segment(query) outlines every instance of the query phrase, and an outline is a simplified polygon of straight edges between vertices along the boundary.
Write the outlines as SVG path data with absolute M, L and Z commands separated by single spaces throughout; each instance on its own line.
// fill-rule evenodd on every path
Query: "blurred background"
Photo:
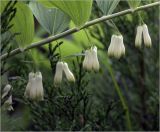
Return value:
M 152 41 L 152 47 L 150 48 L 143 47 L 141 49 L 135 48 L 135 40 L 136 28 L 138 24 L 137 18 L 138 14 L 136 13 L 114 18 L 113 21 L 123 35 L 126 52 L 125 56 L 119 59 L 111 58 L 108 57 L 107 52 L 111 37 L 113 33 L 113 29 L 109 23 L 105 22 L 94 25 L 86 29 L 92 43 L 98 47 L 98 56 L 101 68 L 99 72 L 87 72 L 82 69 L 83 56 L 65 58 L 65 56 L 83 52 L 87 48 L 89 47 L 89 42 L 87 38 L 86 33 L 82 30 L 57 41 L 46 45 L 15 56 L 8 59 L 1 67 L 1 85 L 2 90 L 7 83 L 11 84 L 13 88 L 12 94 L 14 111 L 7 111 L 1 107 L 1 131 L 27 131 L 31 130 L 40 131 L 44 130 L 49 131 L 120 131 L 124 130 L 145 131 L 159 131 L 159 78 L 158 74 L 159 68 L 159 7 L 153 7 L 140 12 L 144 22 L 147 24 Z M 36 102 L 28 100 L 24 97 L 24 93 L 28 80 L 28 73 L 35 70 L 42 72 L 45 97 L 44 96 L 44 101 Z M 76 80 L 74 84 L 66 82 L 65 78 L 60 88 L 54 88 L 53 81 L 55 70 L 55 65 L 59 58 L 58 46 L 57 43 L 60 43 L 61 55 L 68 64 L 75 76 Z M 42 27 L 35 18 L 35 35 L 34 42 L 39 41 L 49 36 L 49 35 Z M 94 0 L 90 20 L 102 16 L 102 12 L 98 8 L 98 7 Z M 114 12 L 122 11 L 129 8 L 129 7 L 126 1 L 121 1 Z M 155 1 L 153 0 L 146 0 L 141 3 L 142 5 Z M 67 29 L 75 27 L 72 21 Z M 35 63 L 30 63 L 31 60 Z M 56 49 L 52 51 L 49 49 Z

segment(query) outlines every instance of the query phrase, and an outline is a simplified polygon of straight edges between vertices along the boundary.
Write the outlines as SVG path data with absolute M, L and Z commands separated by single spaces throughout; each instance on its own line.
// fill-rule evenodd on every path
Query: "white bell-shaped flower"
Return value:
M 41 72 L 38 72 L 34 73 L 30 73 L 29 76 L 29 81 L 26 88 L 25 95 L 27 97 L 33 100 L 38 100 L 36 101 L 41 100 L 43 100 L 44 93 L 43 89 L 42 76 Z
M 97 53 L 97 48 L 98 47 L 94 46 L 92 47 L 91 48 L 91 49 L 85 51 L 85 57 L 83 63 L 83 68 L 89 71 L 93 70 L 98 71 L 99 69 L 99 63 Z
M 35 73 L 31 72 L 29 73 L 29 77 L 28 81 L 24 95 L 25 97 L 29 97 L 31 86 L 31 80 L 35 77 Z
M 147 47 L 151 47 L 152 44 L 150 35 L 149 34 L 148 28 L 146 24 L 144 24 L 143 27 L 143 33 L 144 45 Z
M 97 47 L 95 46 L 93 47 L 92 48 L 92 66 L 93 70 L 98 71 L 100 66 L 99 67 L 99 63 L 97 53 Z
M 4 103 L 5 108 L 10 111 L 13 110 L 14 110 L 12 106 L 12 95 L 9 96 L 9 97 Z
M 12 88 L 10 84 L 7 84 L 4 88 L 3 90 L 2 99 L 7 95 Z
M 108 54 L 109 56 L 113 56 L 117 58 L 119 58 L 123 55 L 125 54 L 125 47 L 123 41 L 123 36 L 121 35 L 112 35 L 111 42 L 108 49 Z
M 137 31 L 135 41 L 135 46 L 140 48 L 142 44 L 142 38 L 143 26 L 142 27 L 141 25 L 137 27 Z
M 64 62 L 63 65 L 63 69 L 66 76 L 67 80 L 71 82 L 75 82 L 75 79 L 73 74 L 70 70 L 67 63 Z
M 56 67 L 56 69 L 54 79 L 54 84 L 55 86 L 59 86 L 62 80 L 63 68 L 63 62 L 57 62 Z

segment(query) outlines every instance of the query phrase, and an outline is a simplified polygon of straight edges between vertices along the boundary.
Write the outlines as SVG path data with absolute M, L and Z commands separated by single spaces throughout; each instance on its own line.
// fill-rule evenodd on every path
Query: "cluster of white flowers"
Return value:
M 29 80 L 27 85 L 26 90 L 24 95 L 29 98 L 35 100 L 43 100 L 44 93 L 43 90 L 42 77 L 41 72 L 37 72 L 35 73 L 31 72 L 30 74 L 29 72 Z M 97 53 L 97 48 L 96 46 L 92 46 L 91 48 L 85 51 L 85 55 L 83 63 L 83 68 L 88 71 L 99 71 L 100 66 L 99 63 Z M 111 41 L 108 50 L 108 55 L 116 58 L 120 58 L 123 55 L 125 55 L 125 48 L 122 35 L 117 35 L 113 34 L 111 38 Z M 56 65 L 56 69 L 54 79 L 54 84 L 57 88 L 61 83 L 63 78 L 63 73 L 64 73 L 68 81 L 73 82 L 75 82 L 75 78 L 73 74 L 70 70 L 67 63 L 66 62 L 58 61 Z M 137 33 L 135 41 L 135 45 L 136 47 L 140 47 L 142 42 L 142 35 L 143 33 L 144 43 L 147 47 L 149 47 L 151 46 L 151 39 L 149 34 L 147 25 L 145 24 L 141 26 L 138 26 L 137 29 Z M 10 101 L 10 104 L 12 104 L 12 99 L 11 95 L 8 102 Z M 1 96 L 5 96 L 5 94 Z M 8 88 L 9 90 L 9 85 Z
M 35 72 L 37 73 L 30 72 L 29 75 L 29 79 L 28 83 L 26 87 L 25 94 L 24 92 L 25 97 L 26 97 L 33 100 L 43 100 L 44 93 L 43 89 L 42 76 L 41 72 Z
M 108 50 L 108 55 L 110 56 L 114 56 L 115 58 L 119 58 L 123 55 L 125 55 L 125 47 L 123 41 L 123 36 L 121 35 L 112 35 L 110 44 Z M 137 47 L 141 47 L 142 43 L 142 36 L 143 34 L 144 44 L 147 47 L 151 47 L 152 44 L 148 29 L 147 25 L 145 24 L 141 25 L 137 27 L 137 32 L 135 40 L 135 46 Z
M 75 78 L 73 74 L 70 70 L 67 63 L 65 62 L 57 62 L 56 67 L 56 69 L 54 79 L 54 84 L 56 87 L 59 86 L 62 80 L 63 72 L 63 70 L 68 81 L 73 82 L 75 82 Z
M 123 36 L 121 35 L 112 35 L 111 41 L 108 49 L 108 54 L 109 56 L 113 56 L 117 58 L 119 58 L 123 55 L 125 55 L 125 47 L 123 41 Z
M 97 55 L 97 48 L 98 47 L 94 46 L 92 47 L 91 48 L 91 49 L 85 51 L 85 57 L 83 63 L 83 68 L 89 71 L 94 70 L 94 71 L 98 71 L 100 66 L 99 67 L 99 63 Z
M 10 95 L 6 101 L 4 103 L 5 108 L 10 111 L 13 110 L 14 110 L 12 106 L 12 95 Z M 6 97 L 12 89 L 12 86 L 9 84 L 7 84 L 4 88 L 3 90 L 2 99 Z
M 135 41 L 135 46 L 140 48 L 142 44 L 142 33 L 143 35 L 144 45 L 147 47 L 151 47 L 152 44 L 148 29 L 147 25 L 146 24 L 142 24 L 144 25 L 141 25 L 137 27 L 137 31 Z

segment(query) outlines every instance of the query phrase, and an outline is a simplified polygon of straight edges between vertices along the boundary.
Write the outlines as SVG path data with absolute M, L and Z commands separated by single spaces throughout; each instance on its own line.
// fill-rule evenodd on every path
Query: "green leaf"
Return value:
M 84 49 L 88 48 L 92 45 L 88 44 L 90 43 L 88 39 L 84 30 L 80 30 L 80 31 L 73 34 L 72 35 L 72 39 L 73 37 L 72 42 L 74 43 L 80 47 L 82 47 Z M 91 42 L 92 44 L 97 46 L 98 48 L 102 48 L 103 50 L 104 46 L 104 45 L 92 35 L 90 34 L 89 30 L 94 31 L 92 30 L 96 27 L 94 26 L 90 27 L 89 29 L 85 29 L 88 35 L 91 40 Z M 103 32 L 100 25 L 99 24 L 95 25 L 98 27 L 99 31 L 99 35 L 104 36 Z M 73 28 L 75 26 L 73 22 L 70 23 L 70 28 Z
M 44 6 L 49 8 L 54 7 L 53 3 L 52 5 L 50 1 L 46 0 L 36 0 Z
M 30 2 L 29 6 L 31 9 L 34 15 L 38 21 L 47 32 L 51 35 L 51 34 L 54 35 L 63 31 L 68 27 L 70 20 L 69 16 L 65 14 L 60 10 L 56 8 L 47 8 L 37 2 Z
M 63 43 L 60 47 L 61 50 L 61 54 L 62 58 L 66 56 L 72 55 L 77 53 L 81 53 L 82 49 L 82 47 L 81 47 L 72 41 L 71 41 L 67 39 L 64 38 L 60 40 L 64 42 Z M 58 42 L 52 42 L 52 44 L 54 47 L 57 43 Z M 44 45 L 44 46 L 48 51 L 48 45 Z M 59 49 L 57 47 L 56 52 L 57 53 L 59 53 Z
M 9 1 L 0 1 L 0 13 L 2 13 L 4 9 L 8 2 Z
M 21 2 L 17 2 L 16 7 L 17 10 L 14 18 L 12 19 L 11 24 L 13 24 L 13 28 L 12 26 L 11 31 L 13 33 L 18 33 L 20 34 L 15 36 L 17 37 L 15 37 L 17 42 L 20 47 L 23 47 L 27 45 L 32 42 L 34 35 L 34 21 L 32 13 L 29 7 L 25 4 Z
M 90 0 L 72 0 L 74 1 L 70 0 L 72 1 L 64 0 L 52 1 L 50 0 L 50 2 L 58 8 L 60 9 L 69 15 L 74 23 L 75 23 L 76 26 L 79 27 L 83 26 L 88 20 L 90 16 L 91 13 L 92 3 L 94 1 Z
M 112 14 L 114 10 L 117 6 L 120 0 L 96 0 L 98 7 L 100 8 L 103 13 L 103 14 L 107 15 Z
M 127 1 L 130 7 L 131 8 L 135 9 L 136 8 L 140 5 L 141 1 L 142 0 L 129 0 Z

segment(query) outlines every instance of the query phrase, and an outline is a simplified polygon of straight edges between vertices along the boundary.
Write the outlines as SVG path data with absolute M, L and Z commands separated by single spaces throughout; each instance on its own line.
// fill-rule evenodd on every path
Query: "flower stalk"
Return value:
M 109 66 L 107 66 L 109 70 L 109 72 L 111 76 L 114 86 L 115 89 L 120 99 L 123 109 L 125 111 L 126 125 L 126 126 L 128 130 L 129 131 L 133 130 L 132 129 L 130 117 L 128 106 L 127 106 L 125 98 L 124 98 L 119 86 L 118 85 L 113 74 L 113 71 L 110 65 L 108 63 L 107 65 Z

